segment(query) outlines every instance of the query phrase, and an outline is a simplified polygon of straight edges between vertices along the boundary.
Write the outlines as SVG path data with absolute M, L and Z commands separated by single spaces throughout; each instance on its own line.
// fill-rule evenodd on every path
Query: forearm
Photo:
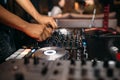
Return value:
M 36 9 L 34 7 L 30 1 L 31 0 L 16 0 L 19 5 L 29 14 L 39 23 L 42 24 L 50 24 L 52 27 L 53 28 L 55 29 L 57 26 L 57 25 L 53 18 L 51 17 L 40 15 Z
M 23 31 L 24 31 L 24 30 L 27 25 L 29 23 L 23 20 L 19 17 L 11 13 L 5 9 L 0 5 L 0 22 L 2 22 L 2 23 L 12 27 L 18 30 Z
M 41 16 L 38 12 L 34 7 L 32 3 L 31 4 L 30 0 L 16 0 L 17 3 L 29 14 L 30 14 L 37 22 L 40 16 L 41 18 Z

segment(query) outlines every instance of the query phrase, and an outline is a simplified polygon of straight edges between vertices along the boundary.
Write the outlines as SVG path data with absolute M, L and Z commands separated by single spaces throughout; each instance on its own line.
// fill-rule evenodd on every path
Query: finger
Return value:
M 56 29 L 57 28 L 57 24 L 54 19 L 52 19 L 49 24 L 51 25 L 53 29 Z
M 46 37 L 44 33 L 45 33 L 44 31 L 41 35 L 42 40 L 43 40 L 47 39 L 44 37 Z
M 54 19 L 55 29 L 59 28 L 58 27 L 58 20 L 56 19 Z
M 54 19 L 53 23 L 54 25 L 54 29 L 58 28 L 56 21 Z
M 43 35 L 44 33 L 45 39 L 46 39 L 51 36 L 51 33 L 50 32 L 47 28 L 45 29 Z
M 47 27 L 45 27 L 45 31 L 46 29 L 50 34 L 53 33 L 54 29 L 49 25 L 51 24 L 47 24 L 46 23 Z
M 48 23 L 47 25 L 46 23 L 46 28 L 49 28 L 54 29 L 50 23 Z
M 44 40 L 46 40 L 49 36 L 46 31 L 42 34 L 44 35 Z
M 53 29 L 52 29 L 48 27 L 46 27 L 45 30 L 47 33 L 52 34 L 53 33 Z
M 39 42 L 43 41 L 42 40 L 41 36 L 40 35 L 39 39 L 35 39 Z

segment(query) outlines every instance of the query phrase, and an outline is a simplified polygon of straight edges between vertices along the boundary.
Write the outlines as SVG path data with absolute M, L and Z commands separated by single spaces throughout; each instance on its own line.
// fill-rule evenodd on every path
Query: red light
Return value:
M 120 60 L 120 53 L 117 53 L 116 56 L 116 58 L 119 62 Z

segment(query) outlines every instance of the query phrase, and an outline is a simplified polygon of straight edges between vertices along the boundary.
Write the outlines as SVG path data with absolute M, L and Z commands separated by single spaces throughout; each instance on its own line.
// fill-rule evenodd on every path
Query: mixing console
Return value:
M 47 46 L 51 47 L 52 46 L 60 47 L 64 48 L 68 51 L 70 55 L 73 55 L 71 57 L 79 60 L 80 59 L 80 55 L 83 54 L 86 56 L 87 59 L 87 51 L 86 47 L 87 49 L 87 44 L 84 33 L 84 29 L 72 29 L 74 30 L 70 29 L 72 30 L 68 29 L 70 30 L 64 29 L 60 29 L 56 31 L 55 31 L 51 38 L 47 39 L 42 46 L 46 47 Z M 39 46 L 42 44 L 38 45 L 40 44 L 37 45 Z
M 116 25 L 116 19 L 112 19 L 108 20 L 109 5 L 105 8 L 104 12 L 105 10 L 104 20 L 102 19 L 96 19 L 95 21 L 95 11 L 92 19 L 92 23 L 91 24 L 91 19 L 81 19 L 83 20 L 77 19 L 56 19 L 57 24 L 59 28 L 53 32 L 52 36 L 42 42 L 38 42 L 34 40 L 30 39 L 26 40 L 20 40 L 24 42 L 22 45 L 24 48 L 19 49 L 7 58 L 6 57 L 6 62 L 1 63 L 0 66 L 0 80 L 120 80 L 120 34 L 119 34 L 115 31 L 112 28 L 110 31 L 108 27 L 115 27 Z M 95 28 L 92 27 L 96 27 L 95 30 L 91 30 Z
M 33 59 L 28 59 L 26 62 L 26 59 L 15 60 L 10 60 L 5 63 L 2 63 L 0 66 L 0 79 L 3 80 L 120 80 L 120 62 L 110 61 L 99 61 L 95 59 L 90 61 L 86 60 L 75 61 L 73 60 L 58 60 L 52 61 L 40 60 L 36 57 Z
M 0 64 L 0 80 L 120 80 L 120 55 L 119 51 L 120 47 L 120 40 L 119 34 L 115 34 L 107 32 L 97 31 L 91 31 L 86 32 L 84 28 L 76 28 L 70 29 L 59 29 L 55 31 L 54 32 L 52 36 L 46 40 L 42 42 L 38 42 L 34 41 L 25 46 L 27 46 L 32 45 L 31 48 L 20 49 L 10 56 L 11 57 L 6 58 L 6 62 Z
M 53 47 L 64 48 L 68 56 L 65 60 L 73 59 L 76 60 L 81 60 L 81 58 L 91 59 L 95 58 L 105 60 L 103 59 L 108 58 L 110 59 L 114 57 L 112 56 L 116 54 L 115 48 L 117 48 L 117 53 L 119 53 L 120 45 L 120 36 L 119 34 L 115 34 L 107 32 L 97 31 L 92 31 L 88 32 L 84 31 L 84 28 L 69 28 L 69 29 L 62 28 L 60 29 L 55 30 L 52 36 L 46 40 L 42 42 L 38 42 L 34 41 L 29 42 L 29 44 L 25 46 L 33 47 L 31 48 L 33 49 L 20 49 L 17 51 L 12 55 L 5 60 L 14 59 L 21 59 L 26 55 L 30 57 L 38 50 L 41 48 L 48 47 Z M 63 51 L 58 52 L 59 53 Z
M 52 47 L 64 48 L 69 57 L 67 57 L 67 61 L 69 59 L 80 60 L 82 58 L 88 58 L 87 47 L 87 42 L 85 38 L 84 29 L 59 29 L 55 31 L 51 37 L 46 40 L 42 42 L 38 42 L 34 41 L 30 43 L 26 46 L 32 45 L 33 49 L 20 49 L 17 51 L 12 55 L 5 60 L 14 59 L 21 59 L 26 55 L 30 57 L 33 55 L 28 55 L 34 53 L 37 49 L 47 47 L 49 47 L 54 48 Z M 57 53 L 59 53 L 63 52 L 59 50 L 59 52 Z

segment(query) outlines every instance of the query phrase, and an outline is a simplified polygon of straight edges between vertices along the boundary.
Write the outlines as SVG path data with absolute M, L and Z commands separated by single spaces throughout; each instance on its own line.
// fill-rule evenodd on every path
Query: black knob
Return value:
M 70 68 L 69 70 L 69 74 L 72 75 L 75 73 L 75 69 L 74 68 Z
M 25 80 L 24 77 L 25 76 L 21 73 L 16 73 L 15 76 L 15 80 Z
M 113 80 L 120 80 L 117 78 L 113 78 Z
M 66 47 L 67 43 L 67 41 L 65 39 L 63 42 L 63 46 Z
M 39 58 L 35 56 L 34 59 L 34 65 L 40 64 L 39 63 Z
M 62 44 L 59 40 L 56 44 L 56 46 L 61 47 L 62 47 Z
M 79 48 L 79 43 L 77 39 L 75 42 L 75 47 Z
M 116 61 L 116 65 L 115 63 L 116 68 L 120 68 L 120 62 L 118 61 Z
M 56 46 L 56 42 L 57 43 L 54 39 L 52 42 L 53 47 L 54 46 Z
M 99 77 L 97 80 L 105 80 L 103 77 Z
M 81 75 L 84 76 L 88 75 L 87 74 L 87 69 L 84 69 L 84 67 L 81 71 Z
M 100 69 L 94 69 L 94 76 L 96 77 L 100 77 Z
M 69 42 L 70 49 L 72 49 L 73 45 L 73 41 L 71 39 Z
M 62 64 L 59 62 L 58 61 L 57 66 L 60 66 Z
M 109 61 L 107 60 L 105 60 L 103 66 L 104 68 L 108 68 L 109 66 Z
M 57 70 L 56 70 L 52 73 L 55 75 L 56 75 L 60 72 Z
M 110 68 L 108 68 L 107 71 L 107 76 L 109 77 L 113 77 L 114 73 L 114 70 Z
M 81 65 L 86 65 L 86 60 L 84 59 L 81 60 Z
M 93 68 L 94 67 L 97 66 L 97 60 L 95 58 L 92 63 Z
M 41 73 L 42 75 L 46 75 L 48 71 L 48 67 L 46 66 L 42 69 Z
M 24 57 L 24 64 L 29 64 L 29 58 L 28 57 Z
M 73 65 L 75 65 L 75 60 L 73 59 L 72 58 L 70 64 Z

